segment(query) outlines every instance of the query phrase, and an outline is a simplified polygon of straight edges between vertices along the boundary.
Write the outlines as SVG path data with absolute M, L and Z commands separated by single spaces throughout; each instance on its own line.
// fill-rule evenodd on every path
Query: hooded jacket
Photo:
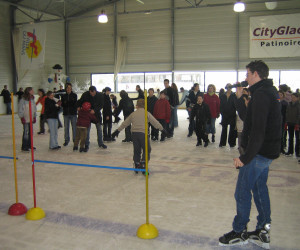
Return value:
M 19 103 L 18 106 L 18 114 L 20 118 L 24 118 L 26 123 L 30 123 L 29 103 L 29 100 L 24 100 L 26 99 L 22 98 Z M 36 117 L 36 105 L 34 99 L 33 100 L 32 98 L 31 103 L 32 119 Z
M 242 147 L 246 149 L 244 154 L 240 156 L 240 160 L 245 164 L 247 164 L 258 154 L 269 159 L 275 159 L 279 157 L 281 144 L 281 124 L 282 120 L 281 115 L 281 106 L 278 97 L 277 89 L 274 87 L 271 79 L 265 79 L 256 83 L 249 88 L 251 94 L 251 98 L 248 104 L 247 111 L 242 134 Z

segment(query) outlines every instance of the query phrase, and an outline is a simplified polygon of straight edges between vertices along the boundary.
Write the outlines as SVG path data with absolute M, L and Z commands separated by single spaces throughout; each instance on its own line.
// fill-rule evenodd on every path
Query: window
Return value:
M 216 88 L 217 93 L 221 88 L 225 88 L 226 84 L 229 83 L 233 84 L 237 82 L 237 75 L 236 71 L 211 71 L 209 72 L 205 72 L 205 85 L 208 86 L 209 84 L 213 84 L 217 87 Z
M 169 79 L 171 85 L 172 77 L 172 76 L 171 72 L 153 72 L 151 73 L 145 73 L 145 87 L 148 91 L 149 88 L 153 88 L 155 92 L 159 89 L 161 90 L 165 89 L 164 85 L 164 81 L 165 79 Z
M 300 71 L 281 71 L 281 79 L 280 84 L 285 84 L 290 87 L 292 92 L 295 92 L 297 88 L 298 90 L 300 87 Z
M 97 89 L 97 91 L 102 92 L 102 90 L 106 87 L 110 87 L 113 93 L 114 91 L 115 93 L 114 82 L 114 74 L 92 74 L 92 85 L 96 87 Z
M 200 88 L 201 93 L 202 92 L 206 91 L 203 89 L 205 88 L 204 83 L 204 72 L 175 72 L 174 76 L 175 80 L 174 80 L 179 90 L 182 86 L 185 90 L 189 90 L 193 87 L 194 83 L 198 83 Z
M 143 90 L 144 86 L 144 73 L 122 73 L 118 74 L 117 82 L 118 84 L 118 92 L 122 91 L 120 90 L 124 90 L 127 92 L 136 92 L 136 85 L 140 85 L 140 86 Z

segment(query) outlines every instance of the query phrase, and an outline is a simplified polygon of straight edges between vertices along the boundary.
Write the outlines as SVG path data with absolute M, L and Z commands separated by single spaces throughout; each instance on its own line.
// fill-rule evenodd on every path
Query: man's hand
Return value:
M 90 112 L 91 114 L 95 114 L 95 110 L 94 112 L 93 108 Z
M 244 166 L 244 165 L 239 158 L 235 158 L 233 159 L 235 168 L 237 168 L 237 169 Z
M 243 87 L 237 87 L 236 90 L 236 95 L 238 99 L 242 96 L 243 92 Z

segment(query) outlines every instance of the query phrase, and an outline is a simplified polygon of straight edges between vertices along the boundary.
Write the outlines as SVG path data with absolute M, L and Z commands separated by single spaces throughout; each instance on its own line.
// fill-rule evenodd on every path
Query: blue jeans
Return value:
M 6 108 L 7 112 L 6 110 L 7 114 L 12 114 L 11 105 L 11 103 L 4 103 L 6 104 Z
M 178 106 L 175 106 L 174 109 L 174 118 L 173 119 L 174 127 L 178 127 L 178 117 L 177 112 Z
M 72 138 L 73 142 L 74 142 L 76 134 L 76 129 L 77 115 L 64 115 L 64 135 L 65 143 L 69 143 L 70 141 L 69 130 L 70 124 L 71 122 L 72 130 Z
M 99 148 L 103 143 L 103 139 L 102 132 L 101 124 L 100 123 L 96 123 L 98 124 L 95 124 L 97 131 L 97 136 L 98 138 L 97 139 Z M 90 143 L 89 140 L 90 136 L 90 132 L 91 126 L 90 126 L 87 131 L 87 137 L 85 143 L 85 147 L 88 148 Z
M 272 160 L 264 157 L 260 155 L 256 155 L 251 162 L 245 165 L 239 169 L 239 174 L 236 186 L 235 194 L 237 214 L 234 219 L 233 224 L 233 230 L 236 232 L 242 232 L 246 227 L 249 221 L 249 217 L 251 208 L 252 192 L 255 204 L 258 212 L 257 223 L 256 229 L 261 229 L 267 223 L 271 223 L 271 213 L 270 202 L 267 184 L 268 175 L 269 169 L 269 165 L 271 164 Z
M 47 119 L 48 125 L 50 132 L 50 138 L 49 147 L 50 149 L 54 148 L 58 146 L 58 140 L 57 142 L 58 134 L 58 119 Z
M 215 124 L 216 118 L 211 118 L 211 122 L 210 124 L 206 124 L 206 134 L 210 134 L 210 133 L 214 135 L 216 133 Z
M 174 122 L 175 124 L 174 118 L 175 120 L 175 108 L 172 108 L 171 106 L 171 112 L 170 123 L 168 125 L 168 131 L 171 136 L 173 136 L 174 132 L 174 124 L 175 126 Z M 176 110 L 177 112 L 177 109 Z
M 31 144 L 30 129 L 30 123 L 27 123 L 23 124 L 23 130 L 22 145 L 22 149 L 29 149 L 31 148 Z

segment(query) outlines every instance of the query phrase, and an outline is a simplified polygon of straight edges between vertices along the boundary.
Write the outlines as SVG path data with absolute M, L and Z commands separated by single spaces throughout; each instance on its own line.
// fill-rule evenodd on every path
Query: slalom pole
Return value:
M 26 213 L 27 212 L 27 208 L 24 204 L 20 203 L 19 204 L 18 193 L 18 187 L 17 174 L 16 161 L 17 159 L 16 154 L 15 135 L 14 116 L 14 97 L 13 93 L 11 93 L 11 97 L 12 113 L 12 129 L 13 149 L 13 153 L 14 169 L 15 187 L 16 203 L 10 206 L 9 211 L 8 209 L 8 214 L 13 216 L 22 215 Z
M 27 214 L 26 215 L 26 219 L 31 220 L 37 220 L 41 219 L 45 217 L 45 212 L 40 208 L 36 206 L 36 193 L 35 176 L 34 157 L 33 137 L 33 124 L 32 115 L 31 96 L 29 102 L 29 107 L 30 127 L 30 131 L 31 149 L 32 167 L 32 171 L 33 189 L 34 207 L 28 210 Z
M 158 231 L 154 225 L 149 223 L 149 209 L 148 182 L 149 175 L 148 168 L 148 121 L 147 100 L 147 91 L 145 88 L 144 92 L 145 108 L 145 168 L 146 182 L 145 180 L 146 186 L 146 224 L 141 225 L 138 229 L 137 234 L 138 237 L 144 239 L 152 239 L 157 237 L 158 235 Z

